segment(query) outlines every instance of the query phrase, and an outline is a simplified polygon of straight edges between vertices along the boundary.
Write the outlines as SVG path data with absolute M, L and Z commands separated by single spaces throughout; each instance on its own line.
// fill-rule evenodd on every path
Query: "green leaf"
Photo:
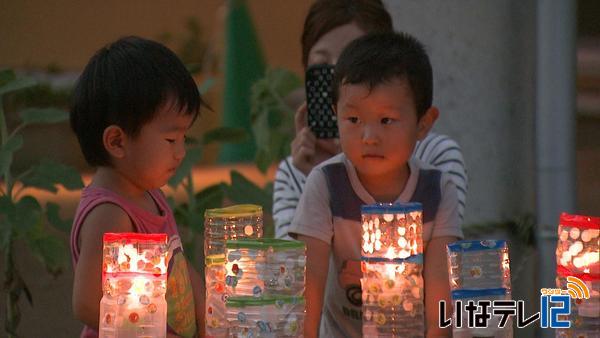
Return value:
M 69 166 L 48 160 L 42 160 L 39 164 L 33 167 L 31 172 L 22 178 L 22 182 L 25 186 L 34 187 L 56 193 L 57 191 L 56 185 L 60 184 L 68 190 L 75 190 L 83 188 L 83 182 L 79 173 L 77 170 Z
M 184 141 L 186 146 L 195 146 L 199 144 L 199 141 L 195 138 L 190 136 L 186 136 Z
M 268 170 L 269 166 L 271 163 L 271 157 L 269 153 L 266 149 L 262 148 L 261 148 L 257 150 L 255 157 L 255 163 L 260 171 L 264 174 Z
M 46 216 L 50 224 L 55 228 L 63 232 L 68 233 L 71 231 L 72 221 L 71 219 L 64 220 L 60 217 L 59 213 L 59 209 L 60 209 L 59 205 L 52 202 L 47 202 L 46 207 Z
M 260 170 L 264 170 L 275 161 L 283 159 L 289 152 L 289 143 L 292 139 L 294 127 L 294 111 L 285 101 L 286 97 L 294 90 L 302 85 L 302 81 L 292 72 L 282 69 L 271 69 L 266 72 L 265 77 L 254 83 L 251 93 L 251 114 L 252 130 L 258 151 L 255 161 Z
M 4 174 L 10 167 L 12 163 L 13 158 L 13 154 L 22 147 L 23 143 L 23 136 L 19 134 L 16 134 L 7 141 L 0 149 L 0 175 L 4 175 Z
M 22 278 L 21 279 L 23 290 L 27 299 L 28 303 L 32 306 L 33 306 L 33 301 L 31 292 L 29 288 L 26 284 Z
M 286 134 L 279 132 L 272 133 L 269 145 L 268 150 L 272 159 L 276 160 L 284 158 L 289 154 L 291 141 L 292 141 L 290 134 Z
M 299 87 L 301 87 L 303 83 L 301 79 L 293 72 L 282 68 L 275 68 L 273 69 L 269 69 L 266 73 L 266 78 L 271 85 L 271 87 L 276 89 L 279 94 L 283 97 Z
M 56 277 L 63 270 L 68 258 L 66 245 L 59 239 L 45 232 L 40 232 L 28 240 L 28 245 L 33 255 L 43 263 L 49 273 Z
M 216 208 L 221 207 L 222 202 L 225 192 L 226 184 L 222 183 L 218 183 L 207 187 L 195 194 L 196 201 L 198 206 L 209 208 Z M 217 198 L 218 195 L 221 198 Z
M 42 210 L 40 205 L 34 197 L 28 195 L 21 198 L 16 204 L 15 214 L 15 218 L 12 220 L 14 228 L 18 233 L 24 233 L 28 231 L 36 226 L 42 222 Z
M 3 84 L 0 88 L 0 96 L 4 95 L 8 93 L 28 88 L 35 86 L 38 83 L 34 79 L 28 78 L 22 77 L 24 78 L 14 78 Z M 6 75 L 4 77 L 8 79 L 10 77 Z
M 263 219 L 263 237 L 266 238 L 275 238 L 274 224 L 272 218 L 268 217 Z
M 9 223 L 8 223 L 6 219 L 0 218 L 0 250 L 5 251 L 7 248 L 10 241 L 10 231 L 11 227 Z
M 214 142 L 237 143 L 241 143 L 247 140 L 248 136 L 247 132 L 242 128 L 228 127 L 219 127 L 209 131 L 204 134 L 203 140 L 203 144 L 207 145 Z
M 22 278 L 14 263 L 14 260 L 10 256 L 8 265 L 5 269 L 4 291 L 7 293 L 6 296 L 7 303 L 6 308 L 10 314 L 5 315 L 5 331 L 15 337 L 18 337 L 16 331 L 21 318 L 21 314 L 19 304 L 19 299 L 24 290 L 30 300 L 31 294 L 28 288 Z
M 173 176 L 168 183 L 169 186 L 175 189 L 181 182 L 191 171 L 194 165 L 201 159 L 202 155 L 202 149 L 198 147 L 194 147 L 192 148 L 188 148 L 185 157 Z
M 24 124 L 43 123 L 47 124 L 51 123 L 55 123 L 62 122 L 68 120 L 69 116 L 68 112 L 60 109 L 54 108 L 29 108 L 20 112 L 20 116 Z
M 236 204 L 255 204 L 263 206 L 263 211 L 270 214 L 272 209 L 272 193 L 265 189 L 262 189 L 251 181 L 246 178 L 240 173 L 232 169 L 231 174 L 231 184 L 227 187 L 226 196 Z
M 11 232 L 13 227 L 10 218 L 15 216 L 15 206 L 11 200 L 9 196 L 0 196 L 0 248 L 4 251 L 8 248 L 10 237 Z
M 267 148 L 272 131 L 273 132 L 269 126 L 268 115 L 269 115 L 268 110 L 257 115 L 252 123 L 252 131 L 255 137 L 255 141 L 259 149 L 263 149 Z
M 196 246 L 196 242 L 192 239 L 184 241 L 183 242 L 184 252 L 183 252 L 185 257 L 189 263 L 187 264 L 191 264 L 193 266 L 197 266 L 198 262 L 197 264 L 195 256 Z
M 215 79 L 213 78 L 207 78 L 207 79 L 203 81 L 203 82 L 198 88 L 199 92 L 203 95 L 209 91 L 214 85 L 215 83 Z
M 262 189 L 265 194 L 270 197 L 270 201 L 272 202 L 272 200 L 274 184 L 273 182 L 268 182 L 263 189 Z
M 17 78 L 13 70 L 11 69 L 0 69 L 0 88 L 9 82 Z
M 168 204 L 172 211 L 173 210 L 174 210 L 176 206 L 176 204 L 175 200 L 173 196 L 167 196 L 166 199 Z
M 194 232 L 200 234 L 204 233 L 204 217 L 202 216 L 198 215 L 194 217 L 188 217 L 188 221 L 190 229 Z
M 9 215 L 13 212 L 14 208 L 14 204 L 9 196 L 3 195 L 4 196 L 0 196 L 0 215 L 3 216 Z
M 275 129 L 280 127 L 284 122 L 284 117 L 285 113 L 280 112 L 273 110 L 269 111 L 268 110 L 266 116 L 267 114 L 268 127 L 271 129 Z

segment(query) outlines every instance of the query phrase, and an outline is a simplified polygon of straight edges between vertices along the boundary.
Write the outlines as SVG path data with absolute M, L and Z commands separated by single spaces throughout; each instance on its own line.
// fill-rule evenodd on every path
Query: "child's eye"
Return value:
M 348 121 L 354 124 L 358 123 L 359 121 L 358 117 L 350 117 L 349 116 Z
M 381 123 L 385 125 L 390 124 L 394 121 L 392 118 L 389 118 L 385 117 L 387 118 L 382 118 L 381 121 Z
M 175 143 L 175 139 L 165 139 L 167 142 L 172 144 Z

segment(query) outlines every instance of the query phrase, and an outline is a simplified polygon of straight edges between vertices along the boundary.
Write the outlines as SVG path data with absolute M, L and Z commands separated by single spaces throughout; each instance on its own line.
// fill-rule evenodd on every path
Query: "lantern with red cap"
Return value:
M 167 273 L 168 255 L 167 244 L 168 238 L 166 234 L 112 233 L 106 233 L 103 237 L 103 253 L 102 282 L 103 296 L 100 303 L 99 336 L 104 337 L 166 337 L 167 304 L 165 298 L 167 282 Z

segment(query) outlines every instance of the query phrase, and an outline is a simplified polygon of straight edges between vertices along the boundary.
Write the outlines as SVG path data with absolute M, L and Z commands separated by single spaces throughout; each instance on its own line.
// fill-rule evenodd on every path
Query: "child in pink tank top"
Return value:
M 175 54 L 159 43 L 136 37 L 126 37 L 102 48 L 92 57 L 79 79 L 74 92 L 70 118 L 72 128 L 76 134 L 86 161 L 96 169 L 91 184 L 83 190 L 71 233 L 71 249 L 74 267 L 73 308 L 75 316 L 85 324 L 81 337 L 98 337 L 99 307 L 101 296 L 102 235 L 107 232 L 165 233 L 169 236 L 169 257 L 167 293 L 168 313 L 168 336 L 192 337 L 200 335 L 203 322 L 203 283 L 197 272 L 187 264 L 174 218 L 160 187 L 166 184 L 185 156 L 184 134 L 195 120 L 203 103 L 193 79 Z

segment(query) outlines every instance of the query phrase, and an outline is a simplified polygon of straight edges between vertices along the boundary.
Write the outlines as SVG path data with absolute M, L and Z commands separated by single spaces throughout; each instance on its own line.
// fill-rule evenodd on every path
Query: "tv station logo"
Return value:
M 571 310 L 571 300 L 574 299 L 576 300 L 589 299 L 590 295 L 589 289 L 583 281 L 576 277 L 572 276 L 567 276 L 567 289 L 549 289 L 545 288 L 540 290 L 541 292 L 540 300 L 541 318 L 540 326 L 543 328 L 570 328 L 572 323 L 568 320 L 560 320 L 558 316 L 565 315 L 569 315 Z M 558 306 L 553 306 L 553 304 L 558 304 Z
M 455 300 L 455 315 L 454 319 L 456 328 L 463 328 L 462 315 L 466 314 L 468 328 L 488 328 L 492 317 L 499 317 L 499 320 L 495 320 L 498 324 L 498 328 L 504 328 L 511 317 L 516 317 L 517 328 L 524 328 L 539 320 L 541 328 L 571 328 L 571 320 L 565 319 L 571 312 L 571 300 L 586 300 L 590 298 L 590 291 L 586 284 L 578 278 L 573 276 L 567 276 L 567 289 L 545 288 L 540 289 L 540 311 L 531 315 L 527 315 L 525 309 L 525 302 L 521 300 L 462 300 Z M 439 301 L 439 327 L 444 328 L 452 326 L 453 318 L 445 318 L 446 308 L 446 301 Z

